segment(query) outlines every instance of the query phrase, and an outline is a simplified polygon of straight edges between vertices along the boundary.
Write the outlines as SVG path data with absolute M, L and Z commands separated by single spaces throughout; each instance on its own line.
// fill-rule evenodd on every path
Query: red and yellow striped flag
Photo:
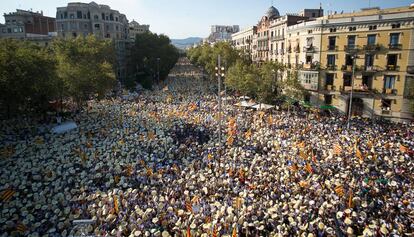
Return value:
M 126 170 L 125 168 L 125 172 L 126 176 L 130 177 L 133 173 L 133 169 L 132 165 L 127 165 Z
M 217 226 L 216 224 L 213 228 L 212 237 L 218 237 L 218 231 Z
M 300 148 L 305 148 L 306 145 L 304 141 L 297 143 L 297 147 Z
M 192 213 L 193 211 L 192 207 L 192 203 L 190 202 L 186 202 L 186 209 L 187 211 Z
M 8 202 L 12 197 L 15 193 L 16 192 L 12 189 L 11 188 L 4 190 L 0 196 L 0 200 L 3 202 Z
M 362 162 L 364 159 L 364 157 L 362 153 L 359 148 L 356 148 L 356 157 L 360 159 Z
M 117 196 L 114 196 L 113 198 L 114 206 L 114 210 L 117 215 L 119 212 L 119 202 Z
M 152 176 L 153 174 L 153 170 L 150 168 L 146 168 L 146 172 L 147 176 Z
M 342 185 L 337 185 L 339 186 L 336 186 L 334 190 L 337 195 L 341 197 L 344 196 L 344 189 Z
M 305 169 L 308 173 L 313 174 L 313 170 L 310 164 L 308 162 L 305 167 Z
M 151 132 L 148 132 L 148 139 L 151 140 L 155 139 L 155 135 L 153 131 L 149 131 Z
M 249 130 L 245 132 L 245 137 L 246 139 L 250 139 L 252 135 L 252 132 L 250 128 Z
M 191 237 L 191 233 L 190 226 L 188 226 L 187 229 L 186 233 L 186 237 Z
M 348 201 L 348 208 L 353 208 L 353 200 L 352 202 L 353 198 L 353 193 L 354 192 L 350 191 Z
M 293 164 L 288 168 L 293 172 L 297 172 L 298 171 L 298 167 L 297 164 Z
M 308 159 L 308 155 L 304 152 L 306 151 L 301 150 L 299 153 L 299 155 L 302 159 L 307 160 Z
M 234 143 L 234 139 L 233 136 L 229 136 L 227 139 L 227 145 L 229 145 L 229 146 L 233 144 Z
M 333 148 L 334 154 L 338 155 L 342 153 L 342 147 L 338 144 L 334 144 Z
M 237 237 L 237 227 L 234 227 L 232 233 L 232 237 Z
M 16 231 L 20 233 L 24 233 L 28 230 L 27 226 L 23 225 L 25 224 L 20 223 L 16 225 Z
M 409 151 L 409 149 L 408 148 L 401 144 L 399 148 L 402 153 L 408 153 Z

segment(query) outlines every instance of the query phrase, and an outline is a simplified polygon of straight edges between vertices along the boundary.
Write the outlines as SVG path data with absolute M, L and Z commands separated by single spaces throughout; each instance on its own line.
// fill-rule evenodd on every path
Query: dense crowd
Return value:
M 318 112 L 303 108 L 288 111 L 256 111 L 234 106 L 236 98 L 223 104 L 223 112 L 220 117 L 216 97 L 208 81 L 199 77 L 199 69 L 191 66 L 187 60 L 181 59 L 169 78 L 155 91 L 145 91 L 134 97 L 89 102 L 88 110 L 74 116 L 78 128 L 63 134 L 54 134 L 45 128 L 40 132 L 17 133 L 17 130 L 34 130 L 29 125 L 3 122 L 1 138 L 2 149 L 0 190 L 1 194 L 0 233 L 4 236 L 19 233 L 31 236 L 60 236 L 79 235 L 80 231 L 72 222 L 78 219 L 91 219 L 95 222 L 86 228 L 86 233 L 101 236 L 343 236 L 414 236 L 414 201 L 413 124 L 400 124 L 354 118 L 350 130 L 346 129 L 346 119 L 342 115 L 320 116 Z M 219 144 L 217 127 L 221 118 L 223 139 Z

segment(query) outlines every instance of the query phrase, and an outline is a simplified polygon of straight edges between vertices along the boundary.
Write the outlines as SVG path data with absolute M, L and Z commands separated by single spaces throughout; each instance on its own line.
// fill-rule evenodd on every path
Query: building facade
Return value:
M 326 104 L 332 105 L 344 112 L 348 112 L 351 101 L 351 90 L 353 91 L 352 102 L 352 114 L 367 117 L 378 116 L 390 118 L 413 118 L 409 106 L 410 101 L 405 97 L 407 86 L 413 79 L 414 53 L 414 8 L 410 7 L 400 7 L 402 8 L 384 9 L 375 8 L 365 9 L 356 13 L 331 15 L 323 18 L 323 26 L 321 55 L 321 79 L 320 83 L 321 93 L 321 100 Z
M 309 92 L 305 99 L 319 105 L 332 105 L 347 114 L 351 103 L 351 90 L 353 91 L 352 102 L 352 115 L 371 117 L 378 116 L 396 120 L 413 118 L 413 113 L 408 95 L 412 95 L 414 80 L 414 5 L 388 9 L 371 8 L 352 13 L 323 16 L 323 9 L 305 9 L 297 14 L 287 14 L 281 17 L 278 11 L 272 6 L 257 25 L 257 31 L 253 36 L 252 56 L 254 62 L 274 61 L 284 64 L 288 69 L 297 71 L 299 80 L 304 88 Z
M 0 38 L 9 38 L 29 40 L 41 45 L 47 45 L 50 40 L 56 35 L 56 31 L 55 24 L 56 26 L 55 18 L 44 16 L 42 12 L 36 12 L 28 11 L 17 9 L 16 12 L 12 12 L 4 15 L 5 20 L 5 24 L 0 24 Z
M 230 26 L 220 25 L 215 25 L 211 26 L 211 32 L 209 36 L 204 40 L 204 42 L 209 43 L 214 43 L 222 41 L 231 41 L 232 37 L 232 34 L 236 33 L 240 31 L 240 27 L 237 25 Z
M 257 30 L 256 26 L 252 26 L 252 27 L 247 28 L 239 32 L 232 34 L 232 45 L 237 49 L 241 51 L 244 55 L 250 57 L 248 58 L 252 59 L 253 39 L 254 35 L 256 34 Z
M 135 40 L 136 36 L 136 35 L 150 32 L 149 27 L 150 29 L 150 25 L 142 25 L 137 22 L 134 19 L 133 21 L 129 23 L 129 32 L 128 32 L 130 40 Z
M 57 7 L 56 20 L 58 36 L 61 38 L 75 38 L 78 36 L 85 36 L 92 34 L 99 38 L 115 39 L 118 40 L 128 39 L 128 27 L 129 29 L 128 21 L 125 15 L 120 13 L 106 5 L 99 5 L 94 2 L 89 3 L 70 3 L 65 7 Z

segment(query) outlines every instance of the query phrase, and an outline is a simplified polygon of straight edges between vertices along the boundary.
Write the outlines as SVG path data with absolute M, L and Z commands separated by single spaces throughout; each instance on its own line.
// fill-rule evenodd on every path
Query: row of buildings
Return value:
M 114 41 L 117 55 L 117 75 L 118 79 L 123 80 L 126 76 L 126 50 L 127 44 L 133 42 L 137 34 L 141 34 L 149 31 L 149 25 L 142 25 L 135 21 L 129 22 L 126 16 L 106 5 L 101 5 L 94 2 L 88 3 L 73 2 L 64 7 L 57 7 L 56 18 L 52 17 L 44 16 L 42 12 L 37 12 L 22 10 L 18 9 L 14 12 L 4 14 L 5 24 L 0 24 L 0 38 L 12 38 L 16 39 L 29 40 L 41 45 L 47 46 L 55 37 L 66 39 L 75 38 L 81 36 L 94 35 L 100 39 L 111 39 Z
M 251 58 L 253 62 L 259 63 L 267 61 L 272 61 L 285 64 L 289 70 L 297 70 L 300 82 L 309 93 L 304 100 L 320 105 L 332 105 L 344 112 L 348 111 L 351 101 L 350 95 L 352 90 L 352 114 L 367 117 L 380 116 L 395 119 L 413 119 L 413 113 L 409 96 L 413 94 L 414 72 L 414 5 L 387 9 L 373 8 L 363 9 L 359 12 L 324 15 L 323 9 L 306 9 L 296 14 L 280 15 L 276 8 L 271 7 L 260 20 L 258 24 L 233 34 L 231 41 L 233 45 Z

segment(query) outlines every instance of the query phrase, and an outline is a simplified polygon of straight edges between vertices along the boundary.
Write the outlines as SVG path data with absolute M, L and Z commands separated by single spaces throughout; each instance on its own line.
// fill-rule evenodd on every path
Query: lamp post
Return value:
M 221 131 L 222 123 L 222 115 L 221 96 L 221 77 L 224 77 L 224 67 L 221 67 L 221 57 L 222 56 L 218 55 L 218 64 L 216 68 L 215 67 L 216 73 L 217 78 L 218 76 L 218 101 L 219 113 L 218 115 L 219 125 L 219 147 L 221 151 L 222 141 L 221 143 L 222 137 Z
M 350 122 L 352 114 L 352 103 L 353 97 L 354 83 L 355 71 L 356 63 L 357 55 L 353 55 L 352 57 L 353 63 L 352 72 L 351 85 L 351 89 L 349 101 L 348 115 L 347 126 L 348 131 L 350 127 Z
M 159 85 L 160 82 L 160 59 L 158 56 L 157 61 L 157 81 Z

